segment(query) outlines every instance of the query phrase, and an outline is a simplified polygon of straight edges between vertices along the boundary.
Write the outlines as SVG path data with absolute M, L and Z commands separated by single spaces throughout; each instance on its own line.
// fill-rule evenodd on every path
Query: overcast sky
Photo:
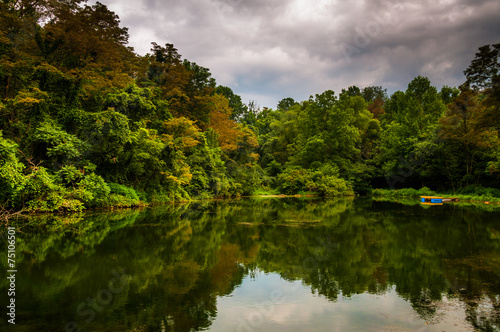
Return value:
M 229 86 L 247 102 L 252 99 L 259 105 L 274 108 L 281 98 L 291 97 L 298 101 L 306 100 L 309 96 L 330 89 L 337 93 L 351 85 L 362 87 L 379 84 L 392 93 L 397 90 L 406 90 L 407 84 L 418 75 L 427 76 L 438 89 L 443 85 L 458 86 L 464 81 L 463 70 L 467 68 L 479 47 L 486 44 L 500 43 L 500 0 L 415 0 L 411 1 L 371 0 L 100 0 L 120 17 L 122 26 L 129 28 L 129 44 L 141 55 L 149 53 L 152 41 L 159 44 L 172 43 L 183 57 L 209 69 L 219 85 Z

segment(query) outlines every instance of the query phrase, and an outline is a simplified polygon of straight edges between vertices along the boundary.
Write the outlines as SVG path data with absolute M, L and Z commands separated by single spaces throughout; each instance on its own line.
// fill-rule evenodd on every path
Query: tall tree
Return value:
M 480 101 L 478 93 L 472 90 L 464 90 L 455 101 L 449 104 L 448 110 L 444 116 L 439 122 L 440 126 L 440 136 L 450 148 L 449 149 L 453 153 L 462 157 L 455 161 L 459 163 L 458 167 L 463 169 L 459 172 L 462 176 L 460 185 L 466 185 L 478 180 L 482 174 L 486 171 L 486 163 L 494 151 L 499 151 L 500 145 L 497 131 L 483 125 L 481 120 L 485 109 Z M 457 165 L 447 164 L 447 167 L 457 167 Z M 452 146 L 457 146 L 459 149 L 453 149 Z
M 231 111 L 228 100 L 223 95 L 217 95 L 213 97 L 214 107 L 210 115 L 210 122 L 209 127 L 213 129 L 217 135 L 218 146 L 225 152 L 234 151 L 237 147 L 240 134 L 241 133 L 236 122 L 230 119 Z
M 483 90 L 491 87 L 495 83 L 500 72 L 500 42 L 499 44 L 487 45 L 481 46 L 476 54 L 469 67 L 464 72 L 467 79 L 465 84 L 475 90 Z
M 364 98 L 366 102 L 372 102 L 378 99 L 385 100 L 387 99 L 387 89 L 385 89 L 381 86 L 369 86 L 364 88 L 363 88 L 361 92 L 362 97 Z
M 225 86 L 217 86 L 215 90 L 216 93 L 225 96 L 229 101 L 229 106 L 232 110 L 231 112 L 230 119 L 237 121 L 242 118 L 247 111 L 247 107 L 242 101 L 241 97 L 233 92 L 232 88 Z
M 380 154 L 376 157 L 382 164 L 383 174 L 393 187 L 397 180 L 401 186 L 405 181 L 407 186 L 418 183 L 422 184 L 426 173 L 423 169 L 423 162 L 432 158 L 436 150 L 430 148 L 433 144 L 438 121 L 444 112 L 446 108 L 436 89 L 426 77 L 418 76 L 408 84 L 408 88 L 405 92 L 399 91 L 395 92 L 385 104 L 385 114 L 380 118 L 383 130 L 381 135 Z
M 149 57 L 149 63 L 146 81 L 140 82 L 147 85 L 148 81 L 160 87 L 163 91 L 163 96 L 168 98 L 176 94 L 182 94 L 180 90 L 188 83 L 189 77 L 187 70 L 182 64 L 180 55 L 174 45 L 168 43 L 163 47 L 153 42 L 152 53 Z
M 298 103 L 292 98 L 290 97 L 287 98 L 284 98 L 278 102 L 277 107 L 277 109 L 281 110 L 286 111 L 292 106 Z

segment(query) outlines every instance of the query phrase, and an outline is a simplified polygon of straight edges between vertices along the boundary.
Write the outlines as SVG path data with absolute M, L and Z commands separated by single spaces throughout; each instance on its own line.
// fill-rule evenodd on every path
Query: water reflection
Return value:
M 284 287 L 292 290 L 284 302 L 275 304 L 276 313 L 271 314 L 274 325 L 263 328 L 279 329 L 279 308 L 292 304 L 294 296 L 310 304 L 311 308 L 327 312 L 334 306 L 343 310 L 342 316 L 367 328 L 380 325 L 369 314 L 371 305 L 382 306 L 388 301 L 397 304 L 390 318 L 406 317 L 403 323 L 390 326 L 416 330 L 416 322 L 442 327 L 438 323 L 450 320 L 460 326 L 486 331 L 500 329 L 500 265 L 499 212 L 484 210 L 473 206 L 451 205 L 424 207 L 419 204 L 353 199 L 332 201 L 294 199 L 250 199 L 163 206 L 155 209 L 76 215 L 69 217 L 46 216 L 34 218 L 29 224 L 17 222 L 17 326 L 18 330 L 119 331 L 185 331 L 210 329 L 217 330 L 230 326 L 228 308 L 243 310 L 250 302 L 279 299 L 272 291 Z M 444 308 L 450 303 L 462 305 L 467 324 L 458 317 L 453 321 Z M 317 330 L 329 322 L 317 315 L 313 320 L 289 325 Z M 1 292 L 6 295 L 7 279 L 2 279 Z M 6 262 L 0 260 L 1 269 L 7 270 Z M 6 319 L 1 318 L 0 327 L 7 325 Z M 6 257 L 6 245 L 0 254 Z M 250 325 L 245 329 L 260 330 Z

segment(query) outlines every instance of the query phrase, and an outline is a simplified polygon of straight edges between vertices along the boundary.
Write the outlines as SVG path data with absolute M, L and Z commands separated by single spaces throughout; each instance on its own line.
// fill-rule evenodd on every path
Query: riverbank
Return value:
M 420 204 L 419 196 L 438 196 L 459 198 L 460 202 L 500 205 L 500 197 L 495 197 L 500 190 L 489 188 L 481 188 L 477 190 L 475 194 L 466 194 L 449 191 L 435 192 L 426 187 L 420 189 L 406 188 L 394 190 L 388 189 L 374 189 L 371 196 L 375 199 L 380 197 L 393 198 L 397 201 L 404 200 L 409 204 L 408 200 L 415 204 Z M 152 202 L 145 202 L 138 200 L 128 200 L 129 204 L 123 204 L 125 200 L 121 196 L 122 200 L 116 200 L 122 204 L 111 205 L 84 209 L 77 211 L 66 210 L 46 211 L 35 211 L 23 210 L 19 211 L 11 210 L 6 210 L 0 211 L 0 221 L 7 221 L 9 218 L 16 217 L 51 214 L 61 214 L 65 215 L 75 213 L 103 211 L 101 212 L 132 209 L 134 210 L 164 205 L 216 200 L 234 199 L 232 198 L 205 198 L 186 200 L 160 202 L 156 200 Z M 282 194 L 275 190 L 261 191 L 255 191 L 252 195 L 244 196 L 238 196 L 233 198 L 305 198 L 322 197 L 316 192 L 312 192 L 302 191 L 296 194 Z
M 477 188 L 474 193 L 469 189 L 469 193 L 464 193 L 449 191 L 443 191 L 435 192 L 426 187 L 424 187 L 418 190 L 413 188 L 391 189 L 374 189 L 371 196 L 386 196 L 407 198 L 411 197 L 430 196 L 437 196 L 458 198 L 460 201 L 477 202 L 488 204 L 500 204 L 500 192 L 498 189 L 488 188 Z

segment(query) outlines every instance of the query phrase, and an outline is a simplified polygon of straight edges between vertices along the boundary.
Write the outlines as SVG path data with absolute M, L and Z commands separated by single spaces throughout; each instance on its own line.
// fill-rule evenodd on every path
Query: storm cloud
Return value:
M 274 108 L 279 100 L 288 96 L 300 101 L 329 89 L 339 92 L 351 85 L 359 86 L 380 85 L 392 92 L 406 89 L 407 84 L 418 75 L 427 76 L 438 89 L 443 85 L 457 86 L 464 82 L 463 71 L 469 64 L 479 46 L 500 42 L 500 0 L 423 0 L 417 1 L 349 0 L 273 0 L 133 0 L 103 0 L 110 10 L 119 15 L 122 25 L 129 28 L 129 44 L 142 56 L 150 50 L 152 41 L 159 44 L 172 43 L 184 58 L 210 69 L 218 84 L 229 86 L 246 101 L 253 100 L 259 105 Z

